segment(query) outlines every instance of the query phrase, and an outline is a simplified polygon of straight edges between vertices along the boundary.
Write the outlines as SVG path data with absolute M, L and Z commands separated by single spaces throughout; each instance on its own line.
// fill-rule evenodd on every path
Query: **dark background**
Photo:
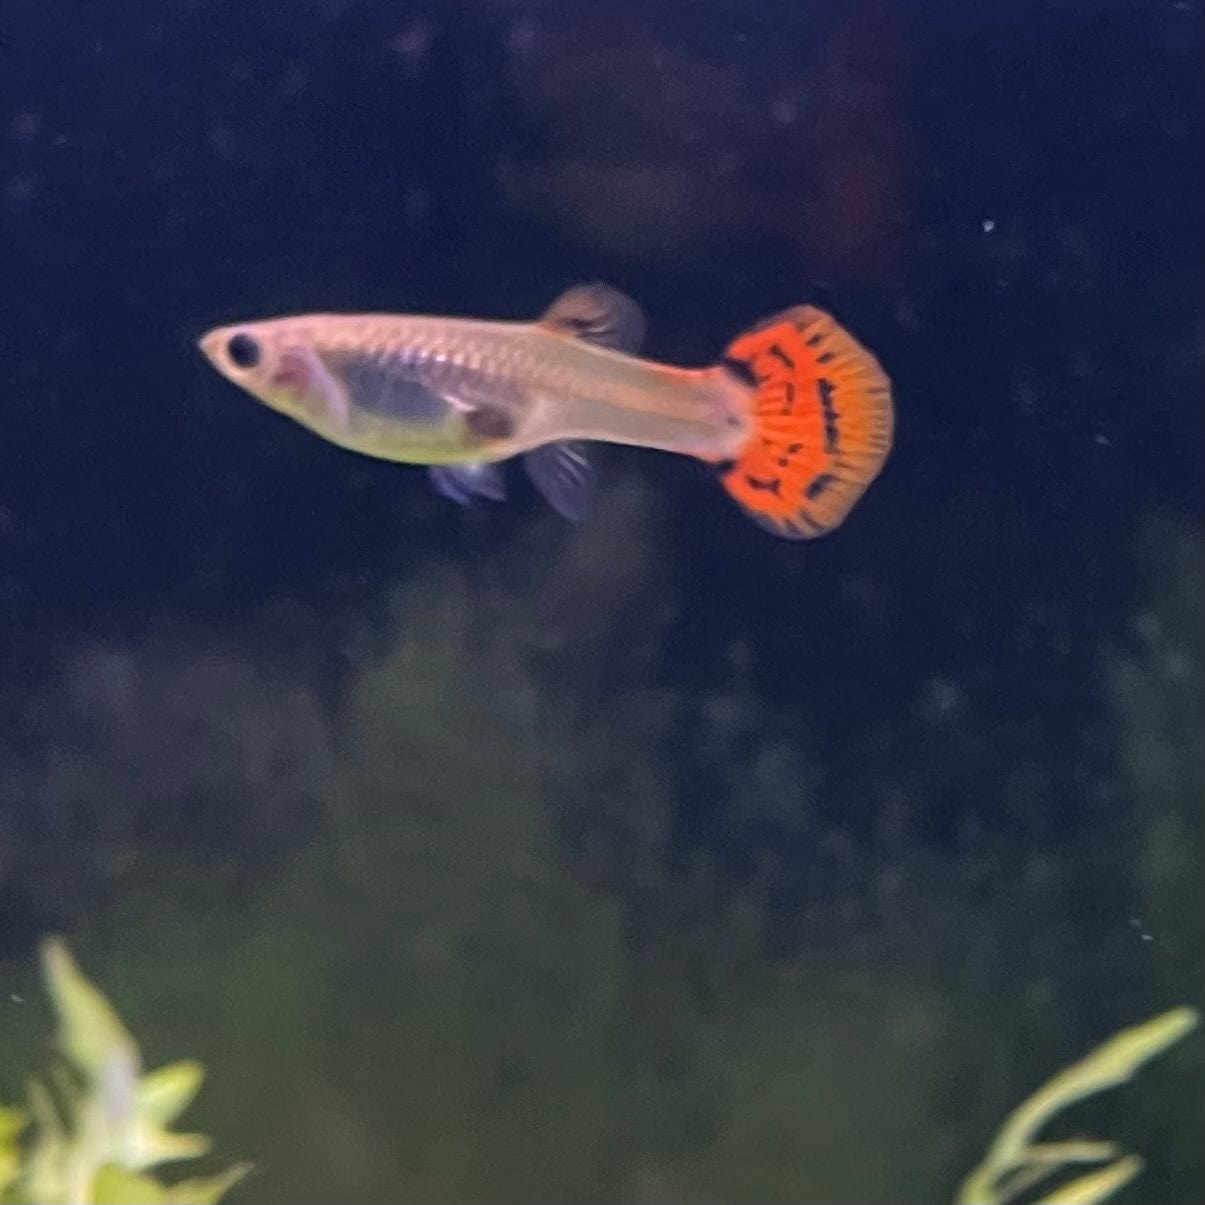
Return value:
M 1126 525 L 1158 504 L 1200 521 L 1201 178 L 1200 11 L 1196 4 L 881 5 L 640 4 L 597 11 L 534 3 L 228 5 L 205 3 L 79 5 L 62 24 L 42 5 L 8 0 L 0 27 L 4 435 L 0 445 L 0 555 L 6 678 L 32 672 L 60 629 L 118 629 L 170 608 L 233 618 L 269 593 L 344 607 L 440 554 L 490 557 L 539 505 L 518 486 L 511 507 L 467 518 L 431 496 L 423 473 L 349 457 L 274 419 L 214 379 L 190 345 L 199 332 L 224 320 L 315 308 L 388 308 L 511 316 L 535 313 L 571 281 L 602 276 L 638 297 L 650 315 L 649 355 L 704 363 L 748 322 L 801 299 L 832 306 L 879 354 L 896 380 L 899 440 L 888 470 L 838 538 L 807 548 L 769 540 L 749 527 L 697 466 L 647 454 L 612 458 L 656 484 L 648 519 L 689 606 L 664 642 L 660 674 L 690 683 L 724 674 L 720 653 L 737 637 L 751 647 L 759 689 L 795 702 L 830 740 L 885 722 L 896 731 L 892 760 L 917 754 L 907 711 L 931 679 L 957 680 L 963 707 L 983 718 L 1043 717 L 1031 740 L 1064 751 L 1053 830 L 1076 823 L 1084 793 L 1070 788 L 1092 713 L 1091 667 L 1100 634 L 1117 631 L 1133 602 Z M 582 184 L 593 223 L 578 223 L 547 177 L 560 160 L 593 163 L 619 181 L 611 193 Z M 936 831 L 967 788 L 990 808 L 991 767 L 928 795 Z

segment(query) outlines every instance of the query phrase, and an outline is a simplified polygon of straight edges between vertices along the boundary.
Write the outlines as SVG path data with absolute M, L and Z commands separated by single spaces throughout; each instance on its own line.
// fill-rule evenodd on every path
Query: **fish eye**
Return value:
M 261 349 L 257 340 L 245 333 L 239 333 L 232 336 L 227 342 L 226 351 L 231 361 L 238 367 L 245 369 L 253 368 L 259 363 L 261 356 Z

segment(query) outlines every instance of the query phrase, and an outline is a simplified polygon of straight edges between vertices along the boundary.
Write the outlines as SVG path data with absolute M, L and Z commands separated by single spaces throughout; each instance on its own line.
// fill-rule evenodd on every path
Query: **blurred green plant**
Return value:
M 185 629 L 127 648 L 65 650 L 63 684 L 33 708 L 24 745 L 0 750 L 0 826 L 36 816 L 8 865 L 40 916 L 88 935 L 90 966 L 121 990 L 145 1049 L 200 1049 L 213 1078 L 196 1111 L 217 1146 L 256 1152 L 259 1201 L 633 1202 L 819 1201 L 890 1205 L 947 1198 L 1009 1108 L 1081 1039 L 1193 993 L 1183 976 L 1153 985 L 1137 959 L 1165 956 L 1164 934 L 1184 932 L 1199 845 L 1186 845 L 1151 942 L 1139 942 L 1125 902 L 1103 945 L 1085 906 L 1129 874 L 1143 835 L 1124 828 L 1125 803 L 1091 841 L 1061 850 L 969 826 L 954 850 L 936 850 L 916 828 L 915 805 L 928 780 L 883 775 L 867 801 L 833 772 L 805 725 L 761 696 L 740 646 L 725 651 L 732 672 L 716 687 L 680 688 L 659 673 L 662 633 L 683 617 L 638 519 L 646 500 L 617 489 L 579 539 L 565 546 L 532 530 L 516 586 L 500 561 L 462 563 L 412 579 L 388 614 L 339 629 L 340 689 L 331 689 L 317 657 L 319 619 L 284 607 L 274 622 L 227 639 Z M 1186 1042 L 1167 1058 L 1168 1086 L 1129 1103 L 1130 1147 L 1150 1152 L 1145 1201 L 1188 1201 L 1199 1186 L 1200 1045 Z M 698 783 L 721 799 L 730 843 L 769 828 L 781 835 L 738 876 L 706 850 L 675 845 L 676 800 Z M 1138 658 L 1123 702 L 1160 704 L 1143 725 L 1162 750 L 1147 779 L 1174 768 L 1189 787 L 1200 770 L 1165 735 L 1192 725 L 1191 703 Z M 0 1083 L 17 1074 L 32 1012 L 0 999 Z M 869 838 L 845 826 L 842 809 L 865 805 L 878 820 Z M 994 765 L 996 735 L 969 723 L 983 766 Z M 1103 1100 L 1083 1103 L 1099 1132 L 1116 1133 Z M 14 959 L 4 984 L 21 989 L 27 965 Z M 790 941 L 774 947 L 766 936 L 785 917 Z M 1166 672 L 1183 678 L 1186 655 L 1174 654 Z
M 1004 1205 L 1051 1176 L 1080 1165 L 1105 1164 L 1060 1186 L 1037 1200 L 1034 1205 L 1094 1205 L 1107 1199 L 1141 1172 L 1144 1162 L 1138 1154 L 1122 1154 L 1114 1143 L 1082 1139 L 1052 1142 L 1037 1142 L 1037 1134 L 1052 1118 L 1077 1101 L 1129 1081 L 1141 1066 L 1177 1042 L 1198 1024 L 1199 1015 L 1194 1008 L 1179 1007 L 1118 1033 L 1081 1060 L 1056 1075 L 1012 1113 L 1001 1128 L 984 1161 L 964 1180 L 956 1205 Z
M 204 1135 L 175 1133 L 167 1128 L 194 1099 L 204 1072 L 195 1061 L 178 1061 L 142 1075 L 138 1047 L 104 996 L 84 977 L 61 940 L 48 939 L 41 947 L 43 973 L 59 1021 L 58 1046 L 68 1066 L 56 1068 L 47 1079 L 30 1083 L 28 1110 L 0 1107 L 0 1202 L 43 1205 L 107 1203 L 216 1205 L 246 1173 L 249 1165 L 237 1164 L 220 1173 L 166 1184 L 147 1172 L 159 1164 L 204 1155 L 210 1146 Z M 1036 1135 L 1051 1119 L 1075 1102 L 1128 1081 L 1144 1064 L 1184 1037 L 1199 1021 L 1197 1010 L 1181 1006 L 1119 1033 L 1047 1082 L 1008 1117 L 981 1164 L 964 1180 L 955 1205 L 1006 1205 L 1053 1175 L 1095 1162 L 1106 1165 L 1066 1182 L 1035 1201 L 1034 1205 L 1099 1205 L 1136 1176 L 1144 1165 L 1139 1155 L 1121 1154 L 1116 1144 L 1087 1139 L 1041 1142 Z M 655 1181 L 637 1186 L 637 1199 L 659 1199 Z
M 1151 934 L 1161 954 L 1151 967 L 1165 993 L 1178 995 L 1205 979 L 1205 880 L 1200 857 L 1205 845 L 1205 812 L 1203 808 L 1205 753 L 1205 630 L 1201 622 L 1201 592 L 1205 566 L 1200 534 L 1167 515 L 1155 513 L 1138 524 L 1133 541 L 1147 599 L 1131 620 L 1128 646 L 1110 659 L 1108 681 L 1123 763 L 1130 786 L 1134 808 L 1132 873 L 1141 909 L 1140 926 Z
M 58 1020 L 57 1044 L 63 1061 L 43 1077 L 28 1082 L 26 1109 L 0 1106 L 0 1201 L 28 1205 L 156 1205 L 162 1203 L 213 1205 L 248 1172 L 248 1164 L 237 1164 L 220 1173 L 165 1184 L 149 1171 L 159 1165 L 206 1154 L 210 1140 L 199 1134 L 178 1134 L 168 1128 L 192 1102 L 205 1074 L 199 1062 L 181 1060 L 142 1074 L 139 1048 L 103 995 L 85 978 L 61 940 L 51 938 L 41 944 L 41 963 L 46 986 Z

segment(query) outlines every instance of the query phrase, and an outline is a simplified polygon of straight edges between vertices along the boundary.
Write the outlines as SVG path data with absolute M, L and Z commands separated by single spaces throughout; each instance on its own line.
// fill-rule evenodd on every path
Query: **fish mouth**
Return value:
M 227 333 L 226 328 L 218 328 L 208 332 L 197 339 L 195 345 L 206 359 L 215 364 L 220 362 L 222 346 Z

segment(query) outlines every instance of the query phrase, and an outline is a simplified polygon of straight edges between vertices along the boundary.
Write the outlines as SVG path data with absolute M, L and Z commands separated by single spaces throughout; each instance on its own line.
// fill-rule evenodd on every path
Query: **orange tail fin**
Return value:
M 759 525 L 781 536 L 802 539 L 820 537 L 838 526 L 880 471 L 892 445 L 894 423 L 890 381 L 875 358 L 826 313 L 810 306 L 798 306 L 780 313 L 737 338 L 726 351 L 725 360 L 745 366 L 755 380 L 750 438 L 721 479 L 727 490 Z

